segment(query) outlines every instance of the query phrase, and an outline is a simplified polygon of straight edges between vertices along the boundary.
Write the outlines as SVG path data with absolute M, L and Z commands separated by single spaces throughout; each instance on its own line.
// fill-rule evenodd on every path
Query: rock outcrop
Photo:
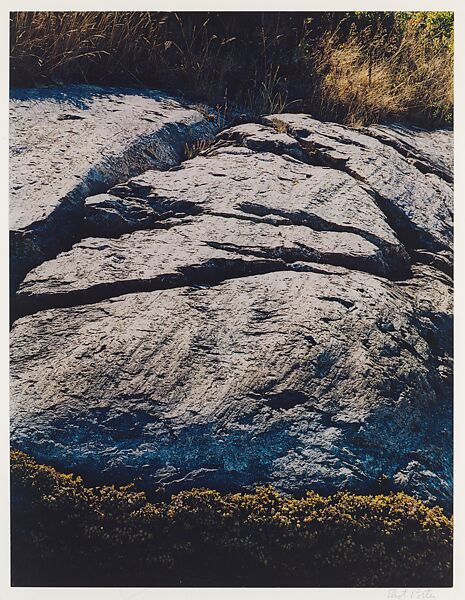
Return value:
M 89 86 L 71 86 L 41 90 L 18 90 L 13 93 L 10 105 L 10 244 L 12 287 L 16 288 L 28 270 L 71 246 L 80 236 L 79 226 L 85 198 L 108 188 L 150 168 L 167 169 L 179 163 L 187 146 L 198 140 L 212 139 L 220 124 L 216 116 L 189 106 L 164 94 L 147 91 Z
M 449 178 L 444 179 L 440 174 L 444 160 L 450 164 L 450 158 L 453 152 L 452 139 L 443 131 L 443 136 L 432 134 L 428 144 L 437 146 L 437 154 L 450 157 L 438 161 L 437 168 L 427 168 L 427 164 L 434 161 L 435 155 L 432 151 L 427 162 L 422 161 L 423 168 L 418 168 L 422 159 L 416 160 L 398 151 L 400 143 L 382 143 L 382 139 L 398 140 L 397 128 L 393 128 L 389 138 L 388 134 L 375 136 L 376 128 L 368 135 L 337 124 L 320 122 L 308 116 L 284 114 L 269 117 L 268 121 L 284 128 L 300 142 L 313 155 L 314 159 L 333 168 L 342 170 L 358 180 L 367 183 L 400 238 L 410 247 L 417 247 L 434 252 L 447 252 L 450 248 L 452 234 L 453 196 Z M 416 147 L 424 148 L 427 132 L 423 132 L 423 136 Z M 425 153 L 419 150 L 421 158 Z M 411 144 L 411 152 L 416 151 Z
M 277 115 L 222 131 L 214 143 L 195 157 L 167 170 L 168 162 L 83 198 L 79 216 L 63 214 L 63 227 L 74 227 L 80 240 L 29 271 L 19 287 L 11 339 L 11 444 L 43 461 L 86 475 L 93 482 L 121 482 L 139 478 L 140 485 L 172 491 L 199 485 L 233 490 L 268 483 L 293 494 L 311 488 L 324 492 L 345 489 L 361 491 L 403 489 L 427 501 L 452 505 L 452 200 L 451 131 L 429 132 L 402 126 L 380 126 L 361 131 L 318 121 L 304 115 Z M 210 131 L 208 122 L 199 125 L 202 135 Z

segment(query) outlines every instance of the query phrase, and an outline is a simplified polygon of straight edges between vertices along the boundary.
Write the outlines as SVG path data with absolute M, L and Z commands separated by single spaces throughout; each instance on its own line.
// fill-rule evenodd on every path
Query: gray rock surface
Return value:
M 213 146 L 207 155 L 197 157 L 168 172 L 150 171 L 110 190 L 110 195 L 114 195 L 113 207 L 122 219 L 126 218 L 124 212 L 118 208 L 122 198 L 136 198 L 158 214 L 194 213 L 205 212 L 219 216 L 247 219 L 251 221 L 285 225 L 304 225 L 314 230 L 353 233 L 406 258 L 404 249 L 367 187 L 345 174 L 328 168 L 304 164 L 286 155 L 278 156 L 270 152 L 254 152 L 249 149 L 233 146 L 220 146 Z M 91 207 L 86 204 L 86 210 L 95 215 L 96 204 Z M 128 222 L 128 231 L 133 229 L 134 223 Z M 405 268 L 401 267 L 400 277 L 405 274 Z M 105 203 L 110 202 L 110 198 L 105 195 Z
M 220 145 L 204 156 L 195 157 L 173 172 L 150 171 L 104 194 L 88 198 L 85 207 L 86 216 L 84 229 L 96 236 L 121 236 L 116 239 L 87 238 L 53 260 L 45 262 L 27 275 L 17 294 L 18 313 L 23 314 L 40 309 L 94 301 L 119 294 L 197 283 L 206 283 L 266 271 L 309 268 L 301 261 L 337 265 L 365 271 L 392 279 L 404 278 L 410 274 L 410 258 L 371 196 L 361 185 L 345 174 L 320 167 L 311 166 L 267 152 L 257 153 L 239 148 L 225 148 Z M 162 228 L 145 230 L 157 226 Z
M 69 247 L 78 237 L 84 199 L 151 167 L 166 169 L 180 162 L 186 145 L 198 140 L 211 138 L 218 128 L 215 118 L 204 111 L 200 112 L 168 96 L 153 91 L 103 88 L 92 86 L 71 86 L 67 88 L 13 91 L 10 104 L 10 242 L 12 284 L 15 288 L 29 269 Z
M 288 491 L 350 489 L 373 491 L 376 480 L 386 474 L 392 486 L 400 485 L 424 498 L 448 503 L 451 499 L 450 422 L 450 365 L 444 355 L 431 349 L 444 343 L 451 299 L 447 284 L 420 272 L 413 285 L 437 287 L 419 315 L 412 290 L 360 272 L 328 267 L 325 273 L 271 273 L 227 281 L 215 287 L 188 287 L 121 296 L 93 305 L 47 310 L 17 321 L 13 335 L 12 384 L 12 443 L 39 458 L 100 480 L 126 480 L 139 476 L 147 486 L 164 484 L 170 491 L 193 485 L 207 485 L 224 489 L 270 483 Z M 403 473 L 412 469 L 411 462 L 416 462 L 414 487 Z
M 87 476 L 91 482 L 124 482 L 137 478 L 147 489 L 162 486 L 168 493 L 197 485 L 233 490 L 268 483 L 293 494 L 311 488 L 324 492 L 347 489 L 369 492 L 397 488 L 450 508 L 452 494 L 452 304 L 450 215 L 444 210 L 451 198 L 451 179 L 440 175 L 451 166 L 439 151 L 428 151 L 427 132 L 385 127 L 382 134 L 352 130 L 299 115 L 283 115 L 289 133 L 265 123 L 240 125 L 220 133 L 215 143 L 194 158 L 168 170 L 153 169 L 86 199 L 80 226 L 80 242 L 30 271 L 17 293 L 18 316 L 11 333 L 11 442 L 40 460 Z M 408 144 L 408 152 L 394 148 L 393 144 Z M 414 166 L 413 156 L 429 169 Z
M 150 229 L 164 226 L 161 222 L 168 217 L 173 216 L 173 211 L 158 211 L 145 200 L 137 198 L 119 198 L 107 193 L 87 197 L 84 207 L 83 237 L 117 237 L 125 233 L 142 229 Z
M 215 147 L 221 147 L 223 141 L 237 143 L 254 151 L 263 152 L 271 152 L 280 155 L 284 154 L 295 158 L 303 162 L 309 162 L 308 158 L 308 154 L 296 139 L 285 133 L 279 133 L 267 125 L 262 125 L 254 123 L 245 123 L 222 131 L 217 137 L 218 141 Z
M 367 128 L 364 132 L 378 139 L 385 144 L 390 145 L 408 159 L 421 171 L 434 173 L 449 183 L 453 183 L 453 167 L 454 149 L 452 131 L 445 129 L 440 129 L 428 131 L 413 126 L 407 127 L 401 124 L 393 124 L 389 126 L 381 125 L 374 125 Z
M 208 284 L 231 278 L 278 270 L 312 270 L 311 262 L 345 266 L 389 276 L 392 271 L 397 272 L 406 255 L 399 250 L 399 256 L 382 255 L 384 251 L 357 234 L 326 231 L 319 232 L 303 226 L 278 226 L 265 223 L 255 223 L 240 219 L 204 215 L 188 220 L 180 220 L 169 228 L 135 232 L 113 239 L 88 238 L 54 260 L 46 262 L 28 274 L 18 293 L 18 305 L 20 312 L 26 313 L 46 308 L 87 303 L 125 293 L 175 287 L 192 284 Z
M 305 115 L 282 114 L 269 117 L 267 121 L 283 127 L 313 154 L 314 160 L 338 169 L 367 184 L 376 195 L 379 204 L 404 243 L 413 248 L 422 248 L 434 252 L 451 249 L 453 220 L 453 191 L 450 183 L 434 173 L 421 171 L 415 162 L 399 153 L 391 144 L 387 144 L 374 137 L 338 124 L 324 123 Z M 440 136 L 423 131 L 421 140 L 416 145 L 424 150 L 428 139 L 430 144 L 436 144 L 437 150 L 429 155 L 429 162 L 436 164 L 438 172 L 445 163 L 450 164 L 451 158 L 438 161 L 437 156 L 451 155 L 452 133 L 444 131 Z M 396 139 L 400 136 L 395 128 L 390 135 L 385 133 L 385 138 Z M 412 152 L 416 146 L 411 144 Z

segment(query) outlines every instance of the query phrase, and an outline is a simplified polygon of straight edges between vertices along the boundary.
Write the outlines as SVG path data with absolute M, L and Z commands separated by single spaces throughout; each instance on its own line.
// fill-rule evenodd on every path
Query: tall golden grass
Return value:
M 390 116 L 401 116 L 408 113 L 412 116 L 421 116 L 428 122 L 451 122 L 453 110 L 453 48 L 447 45 L 438 46 L 431 43 L 426 33 L 407 28 L 394 49 L 386 51 L 387 41 L 383 38 L 371 40 L 368 44 L 363 41 L 368 31 L 354 32 L 343 42 L 332 32 L 324 36 L 318 53 L 314 58 L 314 69 L 319 76 L 318 95 L 322 114 L 353 126 L 360 126 L 375 121 L 380 121 Z
M 185 94 L 204 102 L 236 104 L 255 114 L 281 112 L 287 110 L 306 110 L 321 118 L 334 120 L 357 126 L 389 118 L 413 118 L 424 124 L 451 123 L 453 108 L 453 54 L 450 29 L 439 39 L 436 30 L 425 26 L 425 17 L 408 17 L 419 13 L 390 13 L 389 25 L 380 16 L 388 13 L 313 13 L 311 18 L 304 13 L 175 13 L 134 12 L 12 12 L 10 27 L 11 85 L 16 86 L 47 85 L 74 82 L 156 87 Z M 429 21 L 436 23 L 434 15 L 450 15 L 450 13 L 420 13 L 434 16 Z M 349 31 L 340 25 L 350 21 L 353 26 Z
M 11 16 L 11 29 L 10 38 L 12 79 L 18 83 L 41 83 L 45 81 L 60 82 L 74 79 L 87 81 L 93 77 L 93 66 L 99 65 L 102 77 L 110 78 L 113 73 L 120 77 L 126 76 L 135 83 L 140 83 L 138 63 L 150 64 L 156 54 L 163 39 L 167 42 L 164 30 L 166 16 L 147 13 L 113 12 L 19 12 Z

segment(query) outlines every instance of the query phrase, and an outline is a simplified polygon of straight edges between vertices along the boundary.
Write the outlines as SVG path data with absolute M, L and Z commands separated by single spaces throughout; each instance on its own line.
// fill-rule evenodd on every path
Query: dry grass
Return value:
M 191 160 L 197 156 L 205 154 L 207 150 L 211 147 L 215 140 L 213 139 L 211 140 L 199 140 L 190 145 L 188 144 L 185 145 L 184 154 L 186 160 Z
M 18 12 L 11 15 L 11 85 L 46 85 L 73 82 L 157 87 L 215 105 L 233 104 L 252 114 L 275 113 L 292 110 L 308 111 L 318 117 L 357 126 L 391 118 L 413 118 L 425 125 L 451 123 L 453 108 L 453 58 L 451 13 L 300 13 L 175 13 L 130 12 Z
M 289 124 L 279 119 L 275 118 L 274 118 L 272 123 L 274 128 L 277 133 L 280 133 L 287 134 L 289 130 Z
M 304 18 L 291 15 L 252 13 L 248 15 L 236 13 L 73 12 L 17 12 L 11 16 L 11 48 L 10 57 L 12 85 L 30 85 L 77 82 L 161 87 L 170 91 L 178 91 L 213 104 L 226 104 L 229 97 L 244 107 L 253 108 L 259 103 L 259 109 L 268 112 L 282 108 L 286 105 L 287 91 L 281 70 L 292 63 L 284 48 L 290 39 L 295 47 L 298 42 L 298 23 L 303 27 Z
M 321 98 L 322 112 L 329 115 L 343 116 L 344 123 L 354 126 L 364 125 L 369 121 L 378 121 L 390 114 L 402 114 L 408 109 L 405 100 L 407 94 L 407 86 L 397 87 L 391 65 L 383 59 L 370 61 L 360 44 L 355 40 L 350 40 L 342 45 L 337 45 L 329 38 L 324 43 L 324 52 L 319 59 L 318 64 L 319 72 L 324 73 L 321 79 Z
M 61 82 L 69 77 L 87 80 L 92 76 L 92 66 L 99 63 L 108 69 L 107 74 L 117 73 L 128 76 L 135 83 L 139 82 L 137 63 L 145 61 L 150 62 L 153 54 L 158 49 L 151 42 L 156 39 L 162 39 L 164 19 L 152 19 L 148 13 L 50 12 L 19 12 L 12 16 L 11 25 L 11 38 L 12 75 L 20 80 L 29 78 L 39 84 L 45 75 L 53 81 Z
M 363 42 L 369 35 L 369 28 L 360 32 L 354 32 L 342 42 L 335 33 L 324 35 L 319 53 L 314 56 L 315 71 L 320 75 L 318 93 L 321 113 L 335 120 L 341 120 L 351 126 L 361 126 L 395 116 L 409 115 L 430 122 L 451 122 L 453 110 L 453 49 L 447 46 L 435 46 L 428 41 L 427 34 L 408 28 L 393 49 L 385 50 L 391 46 L 384 37 L 372 39 L 369 43 Z

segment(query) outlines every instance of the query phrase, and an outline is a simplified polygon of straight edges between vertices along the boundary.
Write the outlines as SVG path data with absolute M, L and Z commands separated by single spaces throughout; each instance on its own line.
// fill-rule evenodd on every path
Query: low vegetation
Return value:
M 395 13 L 383 17 L 375 13 L 359 13 L 358 19 L 350 24 L 349 29 L 343 27 L 343 22 L 334 30 L 323 34 L 321 41 L 321 50 L 313 56 L 313 66 L 319 79 L 318 92 L 320 109 L 327 117 L 343 121 L 351 125 L 360 125 L 394 116 L 405 116 L 429 123 L 452 123 L 453 105 L 453 23 L 451 13 Z
M 453 109 L 453 12 L 254 13 L 52 12 L 20 12 L 11 14 L 11 85 L 16 86 L 47 85 L 74 82 L 156 87 L 224 107 L 232 104 L 254 114 L 299 110 L 309 112 L 320 118 L 361 125 L 389 118 L 407 118 L 425 125 L 451 124 Z
M 199 489 L 178 493 L 168 501 L 162 499 L 149 501 L 144 493 L 133 487 L 86 487 L 79 477 L 60 473 L 53 468 L 39 464 L 22 452 L 11 451 L 12 531 L 12 577 L 14 586 L 79 586 L 374 586 L 451 586 L 452 542 L 452 522 L 439 507 L 431 508 L 403 493 L 362 496 L 343 492 L 326 497 L 310 492 L 300 498 L 285 497 L 270 487 L 259 488 L 253 493 L 221 494 L 213 490 Z

